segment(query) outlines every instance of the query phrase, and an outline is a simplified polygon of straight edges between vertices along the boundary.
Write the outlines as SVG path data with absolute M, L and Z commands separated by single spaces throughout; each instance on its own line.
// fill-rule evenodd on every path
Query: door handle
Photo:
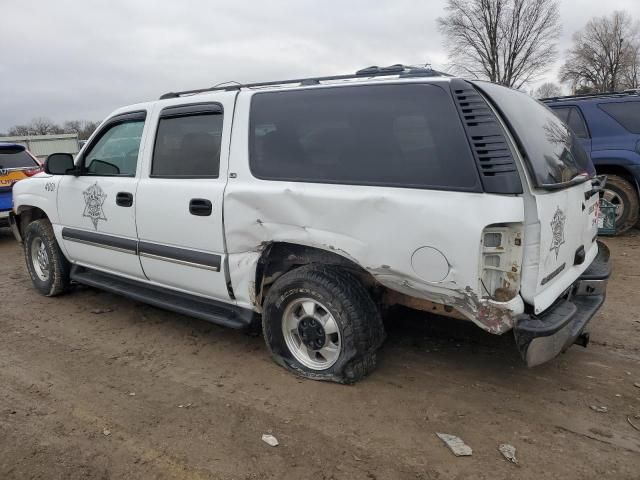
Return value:
M 118 192 L 116 196 L 116 203 L 118 206 L 125 207 L 131 207 L 133 204 L 133 194 L 128 192 Z
M 195 198 L 190 200 L 189 205 L 189 210 L 190 214 L 197 216 L 210 216 L 212 213 L 212 203 L 210 200 L 204 199 Z

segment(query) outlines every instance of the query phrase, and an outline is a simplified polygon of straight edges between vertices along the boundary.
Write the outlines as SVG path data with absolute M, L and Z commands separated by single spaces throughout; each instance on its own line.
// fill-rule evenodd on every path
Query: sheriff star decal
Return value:
M 100 220 L 107 221 L 103 209 L 103 205 L 107 196 L 96 182 L 96 183 L 88 187 L 83 193 L 85 204 L 85 208 L 83 213 L 83 217 L 88 217 L 92 222 L 95 229 L 97 230 L 98 224 Z
M 564 230 L 566 217 L 562 210 L 558 206 L 557 209 L 550 224 L 551 225 L 552 235 L 551 246 L 550 251 L 555 251 L 556 259 L 558 258 L 558 254 L 561 246 L 565 243 L 565 239 Z

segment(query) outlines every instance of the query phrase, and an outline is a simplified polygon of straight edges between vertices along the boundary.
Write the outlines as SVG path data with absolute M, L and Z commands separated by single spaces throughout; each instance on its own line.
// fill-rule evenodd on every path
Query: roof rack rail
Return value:
M 304 78 L 262 82 L 242 84 L 235 82 L 226 82 L 207 88 L 165 93 L 159 99 L 165 99 L 176 98 L 187 95 L 191 95 L 215 91 L 228 90 L 238 90 L 242 88 L 252 88 L 294 84 L 299 84 L 303 86 L 317 85 L 324 81 L 343 80 L 384 76 L 398 75 L 401 77 L 419 77 L 452 76 L 446 73 L 434 70 L 430 67 L 423 67 L 407 66 L 400 64 L 397 64 L 385 67 L 372 66 L 359 70 L 354 74 Z
M 586 99 L 590 98 L 605 97 L 622 97 L 632 95 L 640 95 L 640 89 L 628 89 L 620 92 L 610 92 L 588 93 L 572 95 L 561 96 L 551 97 L 540 99 L 540 101 L 545 102 L 568 100 Z

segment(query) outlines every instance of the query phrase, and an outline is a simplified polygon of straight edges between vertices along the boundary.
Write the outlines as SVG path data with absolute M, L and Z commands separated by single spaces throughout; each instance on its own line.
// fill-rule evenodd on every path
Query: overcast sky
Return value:
M 71 119 L 101 120 L 111 111 L 123 105 L 154 99 L 166 91 L 204 87 L 230 80 L 243 82 L 279 79 L 295 76 L 350 73 L 368 65 L 411 64 L 430 63 L 436 68 L 444 66 L 447 61 L 443 39 L 437 30 L 436 19 L 444 14 L 445 0 L 272 0 L 268 1 L 228 0 L 82 0 L 1 0 L 0 8 L 0 132 L 38 116 L 44 116 L 56 121 Z M 562 37 L 559 43 L 561 51 L 567 49 L 573 32 L 582 27 L 590 17 L 605 15 L 616 9 L 625 9 L 640 21 L 640 0 L 561 0 Z M 545 76 L 555 81 L 557 67 Z

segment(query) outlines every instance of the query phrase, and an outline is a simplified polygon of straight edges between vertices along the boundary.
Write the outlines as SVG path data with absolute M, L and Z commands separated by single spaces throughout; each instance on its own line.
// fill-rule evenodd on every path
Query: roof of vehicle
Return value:
M 243 84 L 235 81 L 223 82 L 207 88 L 165 93 L 159 99 L 163 100 L 216 91 L 229 91 L 242 89 L 296 87 L 308 87 L 346 82 L 379 79 L 391 79 L 391 80 L 416 78 L 453 77 L 446 73 L 435 70 L 428 66 L 419 67 L 396 64 L 388 67 L 371 66 L 360 70 L 353 74 L 291 79 Z
M 608 101 L 623 101 L 640 99 L 640 89 L 631 89 L 620 92 L 616 92 L 594 93 L 575 95 L 552 97 L 541 99 L 539 100 L 546 103 L 557 103 L 569 101 L 574 102 L 594 101 L 601 102 L 604 98 Z

